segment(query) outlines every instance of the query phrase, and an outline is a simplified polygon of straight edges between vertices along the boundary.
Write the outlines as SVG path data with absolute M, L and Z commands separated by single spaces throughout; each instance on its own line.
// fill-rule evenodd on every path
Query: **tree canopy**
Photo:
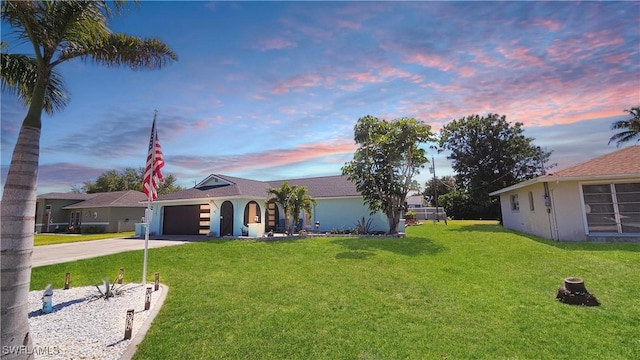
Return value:
M 447 158 L 452 160 L 452 164 L 460 190 L 454 194 L 464 195 L 468 202 L 465 210 L 466 215 L 475 218 L 500 219 L 499 199 L 490 197 L 489 193 L 500 189 L 543 174 L 543 164 L 548 161 L 551 153 L 533 145 L 533 139 L 524 135 L 523 124 L 518 122 L 512 123 L 507 122 L 506 117 L 495 114 L 489 114 L 485 116 L 472 115 L 450 122 L 441 129 L 439 143 L 441 150 L 451 151 Z M 448 214 L 454 214 L 457 209 L 447 209 Z
M 437 178 L 433 178 L 429 180 L 425 183 L 425 188 L 422 193 L 425 199 L 429 202 L 431 206 L 435 206 L 435 197 L 437 193 L 438 198 L 438 202 L 439 206 L 443 206 L 442 205 L 439 200 L 441 196 L 453 191 L 457 189 L 457 184 L 455 178 L 449 175 Z
M 114 170 L 106 171 L 97 177 L 95 181 L 88 181 L 84 182 L 83 191 L 87 193 L 109 192 L 113 191 L 130 190 L 142 191 L 142 186 L 144 174 L 144 168 L 141 167 L 137 169 L 128 167 L 120 171 Z M 176 179 L 173 174 L 164 175 L 164 182 L 158 188 L 158 194 L 167 194 L 183 190 L 181 186 L 176 185 Z
M 389 222 L 389 233 L 396 233 L 402 209 L 409 191 L 418 189 L 418 185 L 414 178 L 428 161 L 425 150 L 418 145 L 435 140 L 434 135 L 431 130 L 431 126 L 413 118 L 402 118 L 391 121 L 381 120 L 375 117 L 368 115 L 359 119 L 354 128 L 354 139 L 358 147 L 351 161 L 346 163 L 342 168 L 342 173 L 355 183 L 357 190 L 362 194 L 372 213 L 381 210 L 386 214 Z

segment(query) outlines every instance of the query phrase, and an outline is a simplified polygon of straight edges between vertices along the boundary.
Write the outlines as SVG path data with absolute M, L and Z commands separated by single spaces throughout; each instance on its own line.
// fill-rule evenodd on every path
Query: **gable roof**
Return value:
M 155 202 L 163 201 L 212 198 L 239 197 L 247 197 L 265 199 L 268 197 L 267 190 L 274 188 L 279 188 L 285 180 L 291 185 L 306 186 L 309 191 L 309 195 L 315 198 L 342 197 L 361 196 L 352 182 L 343 175 L 308 178 L 291 179 L 268 181 L 260 181 L 217 174 L 212 174 L 194 188 L 184 190 L 169 194 L 158 196 Z M 223 181 L 218 182 L 212 181 L 212 179 L 218 179 Z M 211 185 L 219 182 L 222 185 Z
M 104 207 L 143 207 L 147 206 L 141 202 L 147 201 L 147 196 L 142 192 L 131 190 L 120 191 L 91 194 L 92 195 L 96 195 L 89 199 L 75 204 L 63 207 L 63 209 L 80 209 Z
M 554 173 L 551 173 L 510 186 L 491 193 L 488 195 L 493 196 L 537 183 L 556 181 L 573 181 L 596 180 L 610 180 L 628 178 L 636 178 L 640 181 L 640 145 L 633 145 L 621 149 L 572 166 Z
M 79 200 L 79 201 L 91 199 L 91 198 L 96 196 L 97 194 L 73 193 L 65 193 L 54 192 L 42 194 L 37 196 L 37 199 L 63 200 Z
M 620 175 L 640 175 L 640 145 L 629 146 L 611 153 L 603 155 L 576 165 L 570 167 L 552 174 L 548 174 L 549 177 L 559 178 L 580 177 L 605 176 Z
M 290 185 L 307 186 L 310 196 L 315 198 L 330 197 L 344 197 L 361 196 L 361 193 L 357 191 L 354 183 L 348 180 L 347 176 L 339 175 L 334 176 L 330 176 L 307 178 L 293 179 L 273 181 L 269 182 L 271 188 L 279 188 L 286 180 Z

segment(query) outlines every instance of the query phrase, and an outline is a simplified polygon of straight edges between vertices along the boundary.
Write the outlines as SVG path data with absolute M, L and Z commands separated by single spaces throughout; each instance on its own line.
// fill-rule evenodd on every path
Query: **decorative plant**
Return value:
M 98 285 L 95 285 L 96 289 L 97 289 L 97 293 L 89 296 L 89 300 L 92 301 L 102 299 L 108 300 L 109 298 L 121 295 L 127 291 L 124 288 L 124 284 L 118 286 L 117 281 L 114 281 L 111 285 L 108 278 L 104 278 L 102 288 Z
M 417 220 L 417 216 L 416 212 L 412 211 L 407 211 L 405 214 L 406 225 L 413 225 L 418 223 Z
M 355 225 L 354 232 L 356 234 L 367 234 L 371 232 L 372 228 L 371 224 L 372 224 L 373 220 L 374 219 L 370 218 L 366 220 L 365 219 L 364 215 L 362 218 L 357 221 Z

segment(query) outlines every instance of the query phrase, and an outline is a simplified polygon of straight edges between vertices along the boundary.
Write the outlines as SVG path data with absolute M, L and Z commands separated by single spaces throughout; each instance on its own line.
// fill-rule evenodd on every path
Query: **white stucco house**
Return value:
M 265 203 L 268 197 L 267 189 L 278 188 L 286 181 L 291 185 L 306 186 L 310 196 L 316 200 L 317 204 L 311 214 L 302 214 L 300 228 L 322 232 L 329 232 L 335 229 L 353 229 L 359 219 L 372 219 L 372 231 L 388 231 L 388 219 L 381 211 L 372 215 L 362 196 L 356 189 L 355 185 L 344 176 L 331 176 L 271 181 L 259 181 L 217 174 L 212 174 L 194 187 L 170 194 L 162 195 L 153 201 L 153 215 L 149 228 L 150 233 L 156 235 L 173 235 L 260 236 L 269 231 L 280 232 L 284 231 L 284 213 L 275 203 L 267 207 Z M 320 227 L 315 227 L 317 221 Z
M 499 196 L 504 227 L 518 231 L 560 241 L 640 241 L 640 145 L 627 147 L 559 171 L 542 176 L 493 192 L 490 196 Z

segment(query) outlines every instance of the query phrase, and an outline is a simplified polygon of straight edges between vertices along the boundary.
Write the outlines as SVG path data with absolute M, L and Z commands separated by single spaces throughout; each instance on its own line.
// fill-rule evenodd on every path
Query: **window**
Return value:
M 586 184 L 582 185 L 583 195 L 588 231 L 590 233 L 640 233 L 640 183 L 620 183 L 616 184 Z
M 518 196 L 516 193 L 515 195 L 511 195 L 510 200 L 511 206 L 511 210 L 514 211 L 519 211 L 519 203 Z
M 244 215 L 244 225 L 247 226 L 252 223 L 260 223 L 261 221 L 261 213 L 259 205 L 254 201 L 250 201 L 246 206 L 245 208 Z
M 528 193 L 529 203 L 529 208 L 531 212 L 535 211 L 535 207 L 534 202 L 533 192 L 529 191 Z

